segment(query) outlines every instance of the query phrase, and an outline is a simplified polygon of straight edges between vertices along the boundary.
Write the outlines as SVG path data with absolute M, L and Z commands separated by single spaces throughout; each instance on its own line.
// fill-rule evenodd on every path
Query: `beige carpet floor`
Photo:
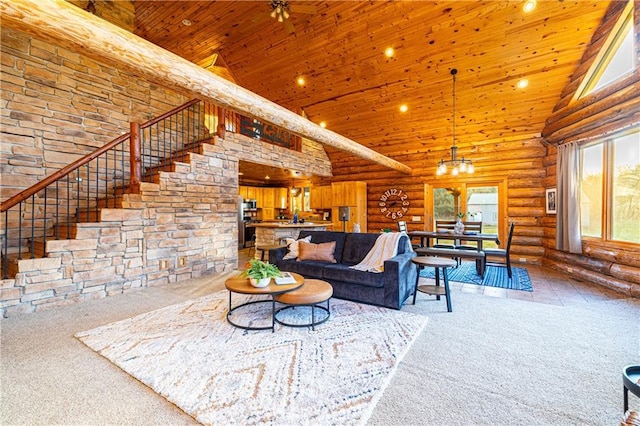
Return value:
M 416 306 L 404 306 L 403 311 L 429 315 L 429 323 L 405 357 L 369 420 L 370 424 L 423 424 L 427 425 L 460 424 L 579 424 L 616 425 L 622 414 L 621 370 L 625 364 L 640 363 L 640 299 L 598 301 L 577 307 L 557 306 L 458 292 L 453 297 L 453 313 L 446 313 L 443 301 L 437 302 L 425 295 L 419 295 Z M 75 333 L 221 290 L 224 279 L 199 278 L 174 284 L 133 291 L 126 294 L 0 321 L 0 397 L 1 425 L 63 424 L 74 425 L 131 424 L 139 425 L 195 424 L 193 419 L 74 338 Z M 640 410 L 640 400 L 631 398 L 631 407 Z

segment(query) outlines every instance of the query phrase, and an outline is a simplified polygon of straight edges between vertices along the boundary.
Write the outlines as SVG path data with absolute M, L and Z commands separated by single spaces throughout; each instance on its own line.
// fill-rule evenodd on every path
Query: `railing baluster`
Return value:
M 31 198 L 32 203 L 31 204 L 31 235 L 30 250 L 31 254 L 30 257 L 32 260 L 35 256 L 35 252 L 34 254 L 35 248 L 35 193 Z
M 18 205 L 18 210 L 19 214 L 18 221 L 19 219 L 18 228 L 18 260 L 22 260 L 22 201 L 20 201 Z
M 96 191 L 95 196 L 96 200 L 95 204 L 96 222 L 99 215 L 98 208 L 98 198 L 100 193 L 99 178 L 100 169 L 99 168 L 99 163 L 100 157 L 96 157 Z
M 55 181 L 56 187 L 55 195 L 56 203 L 55 202 L 56 209 L 55 207 L 56 211 L 55 217 L 56 215 L 55 230 L 55 239 L 59 241 L 59 180 Z
M 90 166 L 88 162 L 87 167 L 87 181 L 86 202 L 86 211 L 85 215 L 87 216 L 85 219 L 87 220 L 85 221 L 89 221 L 88 216 L 89 214 L 90 210 L 89 199 L 90 201 L 90 183 L 91 179 L 90 174 Z
M 83 180 L 78 171 L 78 175 L 76 179 L 77 184 L 76 185 L 76 210 L 75 219 L 76 225 L 79 221 L 80 205 L 80 188 L 82 180 Z
M 47 192 L 48 187 L 44 187 L 44 195 L 43 224 L 43 251 L 46 250 L 47 232 L 47 207 L 48 203 Z
M 173 154 L 174 152 L 172 142 L 172 116 L 171 116 L 169 117 L 168 118 L 168 125 L 169 123 L 168 129 L 169 149 L 171 153 L 172 159 L 171 157 L 171 162 L 173 162 Z M 179 152 L 179 149 L 176 149 L 176 152 Z M 165 132 L 166 134 L 166 129 Z
M 4 242 L 3 265 L 3 279 L 8 279 L 8 245 L 9 233 L 8 222 L 9 212 L 8 208 L 5 212 L 4 238 Z
M 67 221 L 66 219 L 67 225 L 67 234 L 66 239 L 70 239 L 70 214 L 71 210 L 70 189 L 70 179 L 69 175 L 66 176 L 67 190 Z

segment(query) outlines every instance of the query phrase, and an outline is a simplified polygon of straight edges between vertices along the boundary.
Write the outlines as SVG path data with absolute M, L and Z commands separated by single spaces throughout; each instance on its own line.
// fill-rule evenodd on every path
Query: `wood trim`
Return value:
M 102 63 L 128 70 L 141 77 L 165 87 L 199 98 L 207 100 L 250 117 L 266 121 L 297 135 L 335 148 L 406 174 L 412 174 L 411 168 L 343 136 L 321 127 L 293 112 L 200 67 L 129 32 L 80 9 L 63 0 L 4 0 L 0 5 L 3 21 L 2 26 L 25 32 L 74 51 L 79 51 Z
M 130 125 L 130 188 L 132 191 L 138 193 L 142 179 L 142 159 L 141 154 L 140 131 L 141 126 L 137 123 L 133 122 Z

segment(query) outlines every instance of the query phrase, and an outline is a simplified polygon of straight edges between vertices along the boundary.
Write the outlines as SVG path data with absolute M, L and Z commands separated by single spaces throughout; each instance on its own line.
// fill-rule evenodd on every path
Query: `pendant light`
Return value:
M 452 176 L 457 176 L 460 172 L 464 173 L 465 172 L 470 174 L 474 172 L 473 162 L 462 157 L 459 161 L 457 157 L 456 134 L 456 99 L 455 90 L 457 69 L 453 68 L 451 71 L 453 86 L 452 94 L 453 100 L 452 107 L 453 111 L 452 122 L 453 127 L 452 132 L 453 145 L 451 147 L 451 159 L 449 160 L 441 159 L 437 166 L 436 173 L 438 175 L 445 175 L 450 167 L 451 168 L 450 172 Z

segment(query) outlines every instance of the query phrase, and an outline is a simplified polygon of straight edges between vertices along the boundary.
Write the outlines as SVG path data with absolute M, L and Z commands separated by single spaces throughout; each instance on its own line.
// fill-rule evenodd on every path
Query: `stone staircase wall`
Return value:
M 125 195 L 122 209 L 102 209 L 100 223 L 79 223 L 76 239 L 47 241 L 48 258 L 24 260 L 19 261 L 19 272 L 14 279 L 0 281 L 0 313 L 2 317 L 31 312 L 90 299 L 101 298 L 142 287 L 165 284 L 203 275 L 219 273 L 237 268 L 237 225 L 238 160 L 211 147 L 205 155 L 191 154 L 191 164 L 176 163 L 173 172 L 162 172 L 159 184 L 143 183 L 140 194 Z

